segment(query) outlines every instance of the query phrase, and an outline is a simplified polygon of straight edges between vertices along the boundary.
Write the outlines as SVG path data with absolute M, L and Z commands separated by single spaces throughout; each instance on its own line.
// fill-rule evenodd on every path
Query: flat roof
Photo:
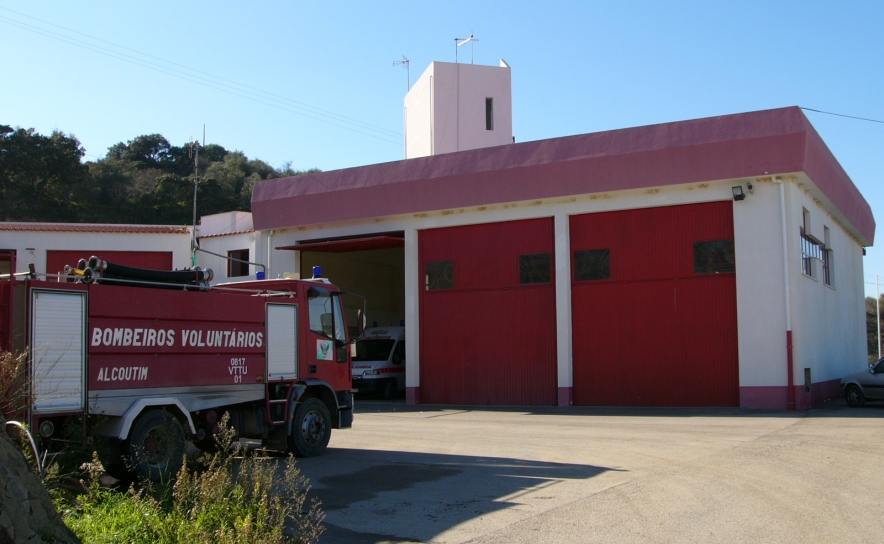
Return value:
M 252 209 L 255 228 L 261 230 L 502 203 L 718 180 L 804 172 L 848 222 L 847 226 L 865 246 L 874 243 L 875 223 L 871 208 L 798 106 L 776 109 L 660 124 L 492 147 L 257 182 L 253 192 Z

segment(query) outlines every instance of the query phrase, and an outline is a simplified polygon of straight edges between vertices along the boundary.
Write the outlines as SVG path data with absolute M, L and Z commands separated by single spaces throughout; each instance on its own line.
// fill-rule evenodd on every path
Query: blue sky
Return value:
M 476 34 L 475 63 L 496 64 L 503 57 L 513 68 L 514 135 L 523 141 L 794 105 L 884 121 L 884 2 L 458 2 L 226 2 L 61 2 L 0 0 L 0 123 L 37 129 L 45 134 L 56 128 L 81 139 L 89 161 L 104 155 L 110 146 L 142 134 L 161 133 L 176 145 L 200 136 L 205 123 L 208 140 L 279 166 L 290 160 L 294 168 L 332 169 L 402 159 L 402 105 L 406 87 L 406 70 L 392 65 L 404 55 L 410 59 L 412 83 L 433 60 L 454 61 L 454 38 Z M 884 125 L 808 112 L 808 117 L 870 204 L 880 225 L 884 223 Z M 870 248 L 865 261 L 867 293 L 874 292 L 874 274 L 884 277 L 884 235 L 879 233 L 879 247 Z M 461 48 L 461 61 L 470 53 Z

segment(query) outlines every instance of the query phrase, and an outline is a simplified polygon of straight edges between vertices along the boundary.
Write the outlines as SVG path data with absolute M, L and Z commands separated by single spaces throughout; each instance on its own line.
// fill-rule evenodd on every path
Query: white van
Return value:
M 356 354 L 352 359 L 352 374 L 353 388 L 362 394 L 381 394 L 387 399 L 392 399 L 405 391 L 405 328 L 401 326 L 373 327 L 365 330 L 355 343 Z

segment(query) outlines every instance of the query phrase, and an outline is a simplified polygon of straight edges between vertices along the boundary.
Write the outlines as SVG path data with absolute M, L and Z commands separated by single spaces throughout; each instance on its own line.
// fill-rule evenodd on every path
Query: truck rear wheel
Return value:
M 318 455 L 324 452 L 330 439 L 331 429 L 331 418 L 327 407 L 324 402 L 316 398 L 308 398 L 300 403 L 295 413 L 291 434 L 288 438 L 288 446 L 290 451 L 299 457 L 310 457 Z
M 136 476 L 156 482 L 168 481 L 177 474 L 182 466 L 185 446 L 185 435 L 183 427 L 175 416 L 164 410 L 151 410 L 138 417 L 132 427 L 127 446 L 128 460 Z

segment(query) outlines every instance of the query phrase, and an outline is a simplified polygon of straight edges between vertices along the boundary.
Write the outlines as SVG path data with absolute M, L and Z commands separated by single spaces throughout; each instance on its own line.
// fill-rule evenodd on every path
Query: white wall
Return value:
M 411 158 L 508 144 L 512 142 L 512 106 L 511 69 L 502 62 L 500 67 L 455 63 L 432 62 L 405 97 L 406 158 Z M 493 130 L 487 130 L 485 111 L 486 98 L 493 98 Z
M 231 211 L 201 217 L 198 229 L 198 236 L 206 236 L 222 234 L 227 234 L 254 230 L 253 221 L 251 212 L 237 211 Z
M 793 339 L 794 384 L 804 384 L 804 368 L 811 368 L 813 382 L 839 379 L 845 375 L 867 368 L 866 335 L 862 253 L 862 247 L 823 206 L 818 191 L 807 177 L 800 177 L 787 185 L 787 216 L 789 223 L 790 274 Z M 824 242 L 824 226 L 829 228 L 833 257 L 832 286 L 825 285 L 821 261 L 814 260 L 814 278 L 802 273 L 799 228 L 803 225 L 803 209 L 810 211 L 810 235 Z
M 16 250 L 16 272 L 24 272 L 28 270 L 28 264 L 33 263 L 38 272 L 56 273 L 56 271 L 46 271 L 46 258 L 48 250 L 57 250 L 72 251 L 81 250 L 93 252 L 100 251 L 155 251 L 172 252 L 173 256 L 172 263 L 174 268 L 182 268 L 189 267 L 191 262 L 191 236 L 188 229 L 187 233 L 176 234 L 162 233 L 117 233 L 95 232 L 20 231 L 0 231 L 0 250 Z M 92 255 L 83 255 L 86 259 Z
M 256 254 L 258 234 L 254 232 L 242 232 L 233 234 L 218 235 L 200 238 L 199 243 L 201 248 L 216 254 L 225 255 L 230 251 L 249 249 L 249 261 L 263 263 Z M 228 277 L 228 260 L 208 253 L 197 251 L 197 264 L 202 268 L 212 268 L 214 275 L 213 284 L 226 281 L 243 281 L 256 278 L 256 273 L 262 268 L 249 264 L 249 277 Z
M 787 368 L 785 290 L 781 213 L 778 184 L 752 180 L 754 193 L 748 193 L 745 182 L 746 200 L 734 202 L 734 233 L 736 266 L 738 337 L 741 387 L 770 386 L 785 386 L 787 382 Z

